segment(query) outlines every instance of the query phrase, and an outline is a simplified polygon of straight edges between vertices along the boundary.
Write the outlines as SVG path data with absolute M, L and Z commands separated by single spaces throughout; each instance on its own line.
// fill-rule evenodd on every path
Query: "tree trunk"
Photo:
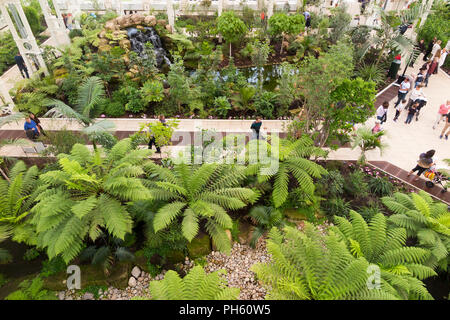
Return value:
M 230 41 L 229 46 L 229 56 L 231 60 L 232 54 L 232 46 Z
M 282 54 L 283 48 L 284 37 L 284 33 L 282 33 L 282 39 L 281 43 L 280 56 Z
M 381 47 L 379 55 L 375 63 L 375 64 L 377 67 L 381 59 L 384 52 L 386 45 L 386 41 L 384 44 L 383 42 L 382 49 Z

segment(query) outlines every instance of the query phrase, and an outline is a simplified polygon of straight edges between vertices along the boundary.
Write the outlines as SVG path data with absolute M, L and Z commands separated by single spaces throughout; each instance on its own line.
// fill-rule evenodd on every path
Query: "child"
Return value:
M 413 103 L 413 105 L 409 108 L 407 118 L 405 122 L 405 124 L 407 124 L 411 123 L 412 119 L 413 118 L 415 113 L 416 113 L 416 109 L 419 104 L 420 103 Z
M 406 103 L 406 99 L 403 99 L 400 104 L 396 107 L 396 112 L 395 116 L 393 120 L 395 121 L 393 122 L 396 122 L 398 118 Z
M 376 120 L 375 122 L 375 126 L 372 129 L 372 133 L 374 134 L 381 131 L 382 129 L 381 125 L 381 121 L 380 120 Z
M 424 81 L 425 76 L 426 72 L 427 69 L 425 68 L 421 68 L 418 75 L 417 76 L 415 80 L 415 83 L 414 88 L 415 88 Z

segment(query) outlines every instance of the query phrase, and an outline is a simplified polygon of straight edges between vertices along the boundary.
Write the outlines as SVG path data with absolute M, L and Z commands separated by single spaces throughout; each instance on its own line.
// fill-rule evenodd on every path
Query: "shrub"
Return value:
M 359 171 L 355 171 L 348 175 L 348 176 L 345 180 L 344 188 L 345 192 L 352 196 L 356 198 L 360 198 L 365 197 L 368 195 L 369 188 L 368 184 L 365 180 L 365 175 L 363 172 Z
M 256 97 L 254 103 L 254 108 L 257 112 L 257 114 L 258 114 L 264 118 L 269 118 L 267 119 L 273 118 L 274 114 L 274 110 L 278 94 L 268 91 L 264 91 L 264 92 Z
M 26 280 L 20 283 L 19 290 L 13 292 L 6 297 L 5 300 L 57 300 L 56 294 L 42 288 L 44 283 L 42 278 L 37 277 L 31 280 Z
M 374 177 L 369 180 L 369 186 L 370 192 L 376 194 L 376 195 L 381 197 L 386 196 L 388 196 L 392 194 L 394 190 L 394 186 L 393 185 L 387 178 L 383 177 Z
M 216 97 L 214 101 L 214 108 L 215 113 L 222 117 L 226 117 L 229 111 L 230 109 L 231 111 L 231 105 L 227 97 L 223 96 L 219 97 Z
M 18 51 L 18 50 L 10 32 L 11 31 L 5 31 L 0 34 L 0 74 L 3 74 L 7 69 L 15 64 L 14 58 Z
M 79 135 L 70 130 L 64 129 L 60 131 L 46 131 L 46 135 L 44 138 L 45 143 L 49 145 L 43 152 L 44 155 L 57 155 L 61 153 L 69 153 L 73 146 L 78 143 L 85 144 L 85 139 Z
M 340 198 L 332 198 L 322 202 L 322 206 L 323 210 L 327 215 L 331 216 L 335 216 L 348 217 L 349 212 L 351 208 L 349 203 L 344 199 Z
M 342 195 L 344 190 L 345 179 L 339 171 L 334 170 L 328 172 L 328 174 L 323 176 L 318 182 L 318 190 L 321 195 L 328 195 L 332 197 L 336 197 Z

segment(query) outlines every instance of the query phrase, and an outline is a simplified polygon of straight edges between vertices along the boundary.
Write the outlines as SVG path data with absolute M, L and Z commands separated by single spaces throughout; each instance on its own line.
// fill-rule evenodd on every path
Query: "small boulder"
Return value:
M 132 277 L 131 276 L 128 282 L 128 285 L 131 287 L 135 287 L 137 283 L 137 282 L 136 278 Z
M 140 276 L 141 272 L 140 268 L 137 266 L 136 266 L 132 269 L 131 274 L 132 276 L 137 279 Z
M 83 295 L 82 300 L 94 300 L 94 294 L 89 292 L 87 292 Z
M 144 20 L 145 24 L 149 25 L 147 26 L 152 26 L 156 25 L 157 21 L 155 16 L 149 15 L 150 16 L 145 16 Z

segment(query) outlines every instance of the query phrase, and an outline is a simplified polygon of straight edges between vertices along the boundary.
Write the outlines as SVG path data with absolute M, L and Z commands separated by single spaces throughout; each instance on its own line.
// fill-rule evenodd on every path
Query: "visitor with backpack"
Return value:
M 430 150 L 425 153 L 421 153 L 417 162 L 417 165 L 409 172 L 407 176 L 409 177 L 413 172 L 417 171 L 417 178 L 413 181 L 417 181 L 419 180 L 419 176 L 425 171 L 431 167 L 435 164 L 432 157 L 434 156 L 435 152 L 435 150 Z
M 396 111 L 396 112 L 395 116 L 393 120 L 395 122 L 397 121 L 400 114 L 403 110 L 406 104 L 406 99 L 403 99 L 400 104 L 398 104 L 396 108 L 395 107 Z
M 417 110 L 419 103 L 415 102 L 414 104 L 409 107 L 408 112 L 407 118 L 406 119 L 405 124 L 407 124 L 411 123 L 413 117 Z
M 424 82 L 426 87 L 428 86 L 428 82 L 431 75 L 437 73 L 437 70 L 439 62 L 439 58 L 435 57 L 433 60 L 430 64 L 428 68 L 428 69 Z

